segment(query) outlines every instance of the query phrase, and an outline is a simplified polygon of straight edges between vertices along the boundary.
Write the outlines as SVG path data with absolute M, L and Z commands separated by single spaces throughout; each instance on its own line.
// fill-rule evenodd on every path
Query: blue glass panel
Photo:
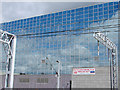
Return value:
M 110 5 L 109 10 L 112 10 L 113 8 L 113 6 L 111 6 Z
M 103 15 L 103 12 L 99 12 L 99 16 Z
M 74 24 L 71 24 L 71 29 L 74 29 Z
M 115 4 L 114 9 L 118 9 L 118 5 L 116 5 Z
M 94 12 L 98 12 L 98 9 L 94 9 Z
M 67 30 L 70 30 L 70 25 L 67 25 Z
M 118 5 L 118 2 L 114 2 L 114 5 Z
M 98 13 L 94 13 L 94 16 L 98 16 Z
M 69 22 L 71 21 L 67 21 L 67 24 L 71 23 Z
M 51 18 L 52 17 L 56 16 L 53 14 L 55 13 L 51 14 Z
M 88 17 L 93 17 L 93 13 L 88 15 L 90 16 Z
M 59 16 L 59 19 L 62 19 L 62 16 Z
M 76 10 L 71 10 L 71 13 L 74 13 L 75 11 Z
M 63 14 L 66 14 L 66 11 L 63 11 Z
M 93 6 L 90 6 L 89 9 L 93 9 Z
M 36 17 L 33 17 L 33 19 L 36 19 Z M 46 16 L 45 14 L 44 16 Z
M 115 9 L 114 12 L 117 12 L 118 10 L 119 9 Z
M 74 17 L 72 17 L 71 20 L 74 20 Z
M 58 16 L 58 13 L 55 13 L 55 16 Z
M 58 19 L 58 17 L 55 17 L 55 19 Z
M 50 18 L 47 18 L 48 21 L 50 21 Z
M 79 12 L 79 8 L 75 10 L 77 11 L 75 12 Z
M 80 15 L 84 13 L 83 12 L 79 12 Z
M 67 18 L 67 20 L 70 20 L 70 18 Z
M 88 18 L 85 18 L 85 22 L 89 21 L 88 20 Z
M 108 14 L 108 11 L 104 11 L 104 14 Z
M 76 21 L 72 20 L 71 19 L 71 23 L 74 23 Z
M 63 15 L 63 18 L 66 18 L 66 15 Z
M 108 19 L 108 15 L 104 15 L 104 19 Z
M 67 14 L 67 17 L 70 17 L 70 14 Z
M 104 10 L 108 10 L 108 7 L 105 7 Z
M 76 23 L 80 22 L 80 20 L 78 19 L 76 19 Z
M 70 10 L 69 11 L 68 9 L 67 14 L 70 14 Z
M 114 2 L 111 2 L 110 1 L 109 6 L 114 4 L 112 3 Z
M 89 14 L 90 12 L 92 15 L 93 11 L 94 10 L 89 10 Z
M 113 15 L 114 14 L 109 14 L 109 18 L 111 18 Z
M 88 22 L 85 22 L 85 27 L 88 27 Z
M 79 8 L 80 11 L 83 12 L 83 8 Z
M 79 16 L 79 13 L 76 13 L 76 16 Z
M 66 18 L 64 18 L 63 21 L 66 21 Z
M 103 8 L 99 8 L 99 12 L 103 11 Z
M 62 15 L 62 12 L 59 12 L 59 15 Z
M 100 16 L 99 19 L 103 19 L 103 16 Z
M 85 10 L 85 14 L 89 13 L 88 12 L 88 10 Z
M 94 16 L 94 20 L 98 20 L 98 19 L 97 15 L 95 18 Z
M 110 9 L 109 14 L 113 14 L 113 10 L 111 10 Z
M 99 8 L 101 8 L 103 7 L 103 4 L 101 4 L 97 6 L 99 6 Z
M 66 25 L 64 25 L 62 26 L 63 30 L 66 30 Z
M 52 14 L 48 14 L 48 17 L 52 16 L 50 15 Z
M 85 10 L 88 10 L 88 7 L 85 7 Z
M 94 5 L 94 8 L 98 8 L 98 5 Z
M 74 17 L 75 16 L 74 12 L 72 15 L 71 13 L 71 17 Z
M 86 19 L 88 16 L 88 14 L 86 14 L 85 17 Z
M 83 19 L 80 19 L 80 22 L 83 22 Z
M 105 2 L 104 7 L 108 7 L 108 3 L 106 3 Z
M 83 15 L 80 15 L 80 18 L 83 18 Z
M 39 17 L 42 19 L 43 17 L 44 16 Z M 32 18 L 31 17 L 31 19 L 32 19 Z

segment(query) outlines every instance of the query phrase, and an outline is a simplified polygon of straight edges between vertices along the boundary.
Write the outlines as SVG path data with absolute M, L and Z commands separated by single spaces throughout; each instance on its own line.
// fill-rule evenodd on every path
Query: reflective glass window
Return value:
M 114 5 L 118 5 L 118 2 L 114 2 Z
M 103 19 L 103 16 L 99 16 L 99 19 Z
M 94 20 L 98 20 L 98 17 L 96 16 L 95 15 Z
M 104 3 L 104 7 L 108 7 L 108 3 Z
M 89 10 L 94 8 L 92 7 L 94 6 L 91 6 L 90 5 Z
M 84 13 L 83 12 L 79 12 L 80 15 Z
M 79 11 L 82 12 L 83 12 L 83 8 L 79 8 Z
M 113 5 L 113 2 L 111 2 L 110 1 L 109 6 Z
M 85 10 L 88 10 L 88 7 L 85 7 Z
M 98 5 L 94 5 L 94 9 L 98 8 Z
M 100 4 L 98 5 L 100 9 L 101 8 L 103 7 L 103 4 Z
M 98 16 L 98 13 L 94 13 L 94 16 Z
M 118 5 L 116 5 L 115 4 L 114 9 L 118 9 Z
M 98 9 L 94 9 L 94 12 L 98 12 Z
M 76 10 L 71 10 L 71 13 L 74 13 L 75 11 Z
M 85 10 L 85 14 L 88 14 L 88 10 Z
M 108 11 L 104 11 L 104 14 L 108 14 Z
M 109 10 L 112 10 L 113 8 L 113 6 L 109 6 Z
M 59 12 L 59 15 L 62 15 L 62 12 Z
M 105 12 L 107 10 L 108 12 L 108 7 L 105 7 L 104 10 Z
M 113 14 L 113 10 L 111 10 L 110 9 L 109 14 Z
M 103 8 L 99 8 L 99 12 L 103 11 Z

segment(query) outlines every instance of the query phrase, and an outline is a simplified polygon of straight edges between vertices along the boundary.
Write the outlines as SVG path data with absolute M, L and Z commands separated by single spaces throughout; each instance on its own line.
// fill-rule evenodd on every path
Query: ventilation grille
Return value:
M 37 81 L 37 83 L 48 83 L 48 78 L 38 78 Z
M 29 78 L 19 78 L 19 81 L 22 82 L 29 82 Z

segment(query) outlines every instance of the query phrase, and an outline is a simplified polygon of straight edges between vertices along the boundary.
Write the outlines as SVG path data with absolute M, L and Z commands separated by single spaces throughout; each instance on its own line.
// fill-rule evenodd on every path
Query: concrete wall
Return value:
M 110 71 L 109 67 L 95 67 L 95 75 L 73 75 L 72 78 L 72 88 L 110 88 L 110 84 L 111 86 L 110 81 Z
M 55 75 L 15 75 L 14 78 L 14 88 L 56 88 L 57 86 L 57 77 L 56 79 Z M 70 83 L 69 85 L 71 79 L 71 75 L 61 75 L 60 83 L 60 87 L 63 88 L 69 88 L 70 86 L 69 87 Z M 39 79 L 43 78 L 41 79 L 47 78 L 48 79 L 48 83 L 38 83 L 37 79 L 38 80 Z M 1 76 L 3 77 L 2 80 L 2 84 L 4 87 L 4 80 L 5 76 Z M 20 82 L 23 81 L 25 82 Z
M 61 76 L 60 87 L 63 88 L 69 88 L 70 86 L 70 81 L 72 78 L 72 88 L 110 88 L 110 71 L 109 67 L 95 67 L 95 75 L 76 75 L 78 76 L 72 75 L 74 76 L 70 75 L 63 75 Z M 14 82 L 14 88 L 56 88 L 57 82 L 57 77 L 56 79 L 55 75 L 15 75 Z M 36 81 L 40 78 L 48 78 L 48 83 L 39 83 Z M 20 79 L 29 79 L 29 82 L 20 82 Z M 4 87 L 4 80 L 5 76 L 0 76 L 0 78 L 3 77 L 2 80 L 2 84 Z

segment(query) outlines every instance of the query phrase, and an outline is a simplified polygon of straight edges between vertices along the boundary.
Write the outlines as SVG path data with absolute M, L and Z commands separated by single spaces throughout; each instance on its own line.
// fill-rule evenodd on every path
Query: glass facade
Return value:
M 107 3 L 104 3 L 92 6 L 90 6 L 63 11 L 45 15 L 22 19 L 9 22 L 2 23 L 0 28 L 3 30 L 7 31 L 16 35 L 17 37 L 17 48 L 16 52 L 15 73 L 19 73 L 23 72 L 29 74 L 55 74 L 54 70 L 52 68 L 51 70 L 51 65 L 42 63 L 42 59 L 43 61 L 46 57 L 53 63 L 53 67 L 57 69 L 57 65 L 56 61 L 59 60 L 61 61 L 61 73 L 64 74 L 71 74 L 72 72 L 72 68 L 75 67 L 102 67 L 109 66 L 108 53 L 107 49 L 104 45 L 100 44 L 100 52 L 99 50 L 100 55 L 98 57 L 98 46 L 97 42 L 94 38 L 93 36 L 94 32 L 98 31 L 103 33 L 109 38 L 118 46 L 118 12 L 119 2 L 111 2 Z M 5 54 L 1 54 L 5 57 Z M 2 58 L 3 61 L 6 58 Z M 5 68 L 3 63 L 3 69 Z M 3 52 L 1 53 L 4 53 L 4 49 Z

